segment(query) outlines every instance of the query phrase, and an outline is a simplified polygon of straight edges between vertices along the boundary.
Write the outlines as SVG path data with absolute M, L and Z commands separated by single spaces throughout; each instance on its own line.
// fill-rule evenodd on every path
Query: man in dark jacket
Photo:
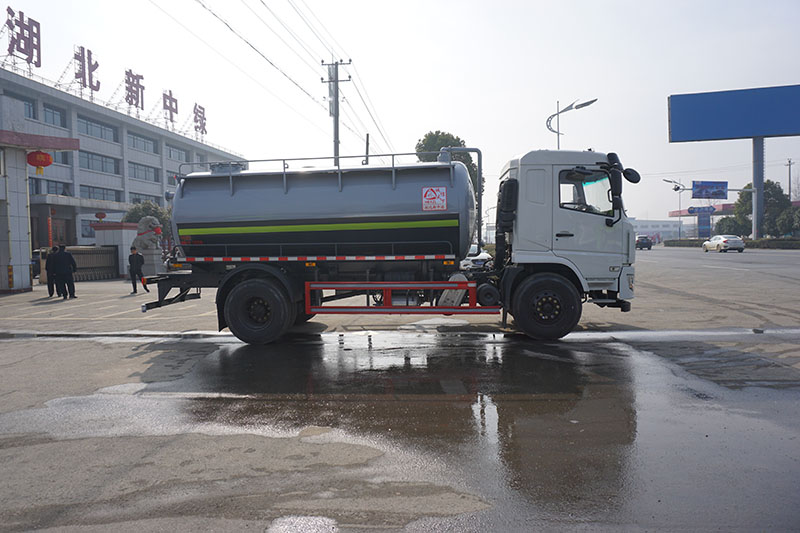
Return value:
M 146 292 L 150 292 L 146 285 L 142 270 L 144 263 L 144 258 L 137 250 L 135 246 L 130 247 L 131 254 L 129 256 L 129 267 L 130 277 L 133 289 L 132 294 L 137 294 L 137 279 L 141 279 L 142 285 Z
M 57 283 L 57 276 L 56 276 L 53 264 L 55 255 L 59 250 L 58 246 L 53 246 L 46 256 L 45 267 L 49 297 L 52 297 L 56 293 L 58 297 L 63 296 L 59 285 Z
M 68 297 L 72 299 L 76 298 L 75 291 L 75 287 L 73 277 L 73 272 L 77 271 L 77 266 L 72 254 L 66 251 L 66 245 L 59 245 L 59 251 L 53 256 L 53 269 L 56 275 L 57 285 L 64 300 Z

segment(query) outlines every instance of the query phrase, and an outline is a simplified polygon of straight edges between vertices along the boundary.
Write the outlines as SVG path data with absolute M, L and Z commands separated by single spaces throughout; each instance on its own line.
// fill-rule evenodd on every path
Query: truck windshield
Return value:
M 583 176 L 579 179 L 575 179 L 576 175 L 567 169 L 559 174 L 560 194 L 559 204 L 561 208 L 569 209 L 606 216 L 613 216 L 613 210 L 610 198 L 610 182 L 608 176 L 602 172 L 598 172 Z

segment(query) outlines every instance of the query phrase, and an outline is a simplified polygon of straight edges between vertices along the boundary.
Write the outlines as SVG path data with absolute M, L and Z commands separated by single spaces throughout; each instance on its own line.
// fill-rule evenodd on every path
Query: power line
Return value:
M 296 81 L 279 67 L 256 47 L 248 40 L 233 28 L 230 24 L 211 9 L 200 0 L 194 0 L 221 22 L 233 33 L 259 55 L 303 93 L 313 101 L 324 109 L 326 107 L 320 102 Z
M 310 62 L 302 56 L 288 43 L 254 10 L 247 4 L 245 0 L 241 0 L 242 4 L 265 26 L 291 51 L 307 66 L 316 74 L 318 73 L 318 66 Z
M 278 16 L 263 0 L 259 0 L 262 5 L 295 40 L 309 56 L 312 61 L 317 61 L 319 55 L 311 51 L 309 45 L 302 39 L 286 24 Z
M 220 57 L 247 77 L 263 89 L 281 103 L 301 118 L 326 135 L 327 131 L 318 124 L 298 111 L 295 106 L 290 105 L 261 82 L 252 76 L 249 72 L 242 68 L 232 61 L 225 55 L 221 53 L 218 49 L 210 44 L 186 26 L 179 20 L 159 6 L 153 0 L 149 0 L 151 4 L 171 19 L 188 33 L 205 45 Z
M 373 114 L 374 105 L 368 105 L 367 101 L 371 102 L 368 96 L 365 98 L 358 86 L 363 84 L 361 76 L 358 73 L 357 68 L 353 68 L 359 81 L 357 84 L 354 80 L 353 84 L 366 110 L 377 129 L 379 134 L 387 146 L 394 152 L 394 148 L 388 138 L 381 123 L 377 118 L 377 110 Z M 323 46 L 333 54 L 335 54 L 335 47 L 326 42 L 320 34 L 321 33 L 308 19 L 295 4 L 292 0 L 288 0 L 290 5 Z M 331 33 L 303 0 L 299 0 L 310 14 L 317 22 L 322 29 L 338 47 L 342 57 L 349 56 L 342 47 L 335 39 Z M 363 91 L 366 93 L 366 86 Z

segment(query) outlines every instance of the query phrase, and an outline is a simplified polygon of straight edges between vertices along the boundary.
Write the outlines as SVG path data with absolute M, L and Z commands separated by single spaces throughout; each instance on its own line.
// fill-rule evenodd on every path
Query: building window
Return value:
M 166 180 L 167 185 L 175 187 L 178 185 L 179 180 L 185 176 L 185 174 L 182 174 L 176 171 L 171 171 L 167 170 L 166 172 L 167 182 Z
M 79 151 L 79 164 L 80 168 L 120 175 L 119 161 L 117 159 L 89 152 Z
M 158 145 L 157 141 L 141 136 L 132 133 L 128 133 L 128 146 L 135 149 L 155 154 L 158 154 Z
M 121 202 L 121 191 L 90 186 L 82 185 L 80 187 L 80 196 L 84 198 Z
M 91 220 L 81 220 L 81 236 L 85 238 L 95 238 L 95 230 L 90 225 L 94 222 Z
M 4 95 L 22 102 L 24 106 L 24 117 L 36 120 L 36 101 L 30 98 L 24 97 L 24 96 L 9 92 L 5 91 Z
M 78 132 L 82 134 L 113 142 L 119 142 L 118 131 L 116 127 L 104 124 L 82 116 L 78 115 Z
M 65 151 L 56 151 L 58 152 L 50 151 L 45 152 L 49 154 L 53 157 L 53 163 L 55 164 L 70 165 L 69 158 L 69 152 Z
M 160 182 L 160 169 L 155 168 L 133 162 L 129 162 L 128 167 L 128 177 L 153 182 Z
M 37 178 L 29 178 L 29 192 L 31 195 L 44 194 L 48 194 L 66 196 L 72 196 L 71 183 L 60 182 L 52 180 Z
M 44 107 L 44 120 L 46 123 L 54 125 L 62 128 L 66 128 L 66 113 L 65 111 L 49 105 L 45 104 Z
M 156 205 L 160 205 L 160 198 L 157 196 L 155 196 L 131 192 L 129 194 L 129 199 L 130 203 L 135 204 L 141 203 L 149 201 L 155 203 Z
M 168 145 L 166 145 L 166 149 L 168 158 L 178 161 L 184 162 L 188 162 L 188 151 L 184 150 Z

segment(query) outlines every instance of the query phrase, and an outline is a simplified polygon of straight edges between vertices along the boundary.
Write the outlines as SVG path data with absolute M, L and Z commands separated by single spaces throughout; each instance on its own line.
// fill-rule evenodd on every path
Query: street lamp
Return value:
M 546 126 L 550 132 L 557 133 L 557 147 L 560 151 L 560 136 L 562 135 L 560 132 L 560 114 L 564 113 L 573 109 L 577 110 L 589 106 L 598 100 L 596 98 L 576 105 L 577 100 L 563 109 L 559 109 L 560 102 L 557 100 L 557 112 L 554 114 L 549 116 L 546 122 Z M 551 126 L 551 120 L 555 117 L 557 121 L 556 129 L 554 130 Z
M 681 182 L 669 179 L 662 179 L 662 181 L 673 184 L 673 190 L 679 193 L 679 216 L 678 214 L 679 222 L 679 240 L 681 240 L 682 213 L 681 210 L 681 198 L 682 192 L 687 189 Z

